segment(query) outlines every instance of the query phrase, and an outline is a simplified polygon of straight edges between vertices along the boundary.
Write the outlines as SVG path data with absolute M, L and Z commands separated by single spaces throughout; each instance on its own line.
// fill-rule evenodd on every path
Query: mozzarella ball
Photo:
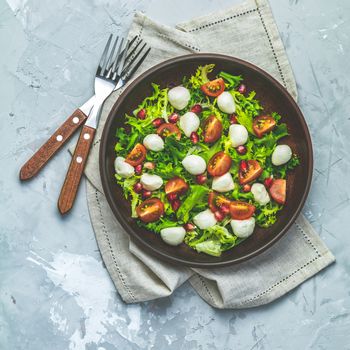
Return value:
M 164 242 L 170 245 L 174 246 L 178 245 L 182 243 L 186 233 L 186 230 L 182 227 L 168 227 L 170 228 L 165 228 L 160 231 L 161 238 L 162 238 Z
M 234 183 L 231 174 L 228 172 L 224 174 L 224 175 L 216 177 L 213 178 L 212 187 L 212 189 L 218 192 L 226 192 L 234 189 Z
M 194 175 L 198 175 L 204 173 L 206 169 L 206 164 L 205 160 L 201 157 L 197 155 L 191 155 L 187 156 L 183 159 L 182 164 L 187 171 L 191 174 Z
M 238 124 L 234 124 L 229 127 L 229 136 L 233 147 L 237 147 L 246 143 L 248 139 L 248 132 L 246 128 L 242 125 Z
M 234 233 L 237 237 L 242 238 L 246 238 L 250 236 L 253 232 L 255 227 L 255 220 L 252 216 L 251 218 L 244 220 L 232 220 L 231 222 L 231 226 Z
M 190 137 L 191 133 L 197 131 L 200 125 L 200 120 L 198 116 L 194 113 L 192 112 L 188 112 L 181 116 L 180 119 L 179 124 L 181 128 L 187 137 Z
M 235 104 L 233 96 L 229 92 L 225 91 L 227 92 L 223 91 L 217 98 L 217 103 L 220 110 L 225 113 L 230 114 L 234 113 L 236 108 L 235 109 Z
M 141 176 L 140 181 L 143 186 L 143 188 L 147 190 L 152 191 L 159 189 L 163 184 L 163 181 L 161 177 L 157 175 L 153 175 L 145 173 Z
M 208 209 L 199 213 L 195 216 L 193 217 L 193 221 L 195 225 L 201 229 L 205 229 L 209 228 L 213 226 L 217 223 L 214 213 L 212 213 L 210 209 Z
M 116 173 L 121 176 L 125 178 L 127 178 L 133 176 L 135 171 L 133 166 L 132 166 L 126 162 L 124 157 L 117 157 L 115 160 L 114 165 Z
M 143 145 L 149 150 L 156 151 L 156 152 L 160 151 L 164 149 L 164 142 L 162 138 L 157 134 L 150 134 L 146 136 L 143 141 Z
M 287 145 L 278 145 L 275 149 L 272 154 L 272 161 L 273 165 L 277 166 L 282 165 L 286 163 L 290 160 L 292 156 L 292 152 L 291 148 Z
M 268 193 L 264 185 L 260 183 L 254 183 L 251 188 L 251 191 L 254 197 L 255 201 L 259 203 L 261 205 L 266 205 L 269 201 L 270 203 L 270 198 Z
M 171 105 L 175 108 L 179 110 L 180 110 L 184 109 L 187 105 L 190 99 L 190 94 L 189 90 L 182 86 L 178 86 L 173 88 L 168 91 L 168 99 Z

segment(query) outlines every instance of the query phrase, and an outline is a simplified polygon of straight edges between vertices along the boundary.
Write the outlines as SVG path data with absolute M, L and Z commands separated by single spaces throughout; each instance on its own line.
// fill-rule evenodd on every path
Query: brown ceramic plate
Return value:
M 284 235 L 300 213 L 308 194 L 312 176 L 313 162 L 312 145 L 308 129 L 304 118 L 298 106 L 283 86 L 263 70 L 249 63 L 233 57 L 215 54 L 194 54 L 174 58 L 157 65 L 150 69 L 134 80 L 118 99 L 110 112 L 103 131 L 100 150 L 100 171 L 103 189 L 113 213 L 126 231 L 137 244 L 146 251 L 168 262 L 196 267 L 221 267 L 244 261 L 261 253 L 273 244 Z M 256 228 L 254 234 L 233 249 L 223 253 L 221 257 L 215 257 L 194 251 L 184 244 L 175 247 L 165 244 L 157 234 L 139 227 L 131 215 L 129 202 L 124 198 L 122 190 L 116 182 L 114 175 L 114 164 L 115 154 L 114 147 L 116 142 L 115 133 L 117 128 L 124 125 L 124 115 L 131 112 L 144 98 L 152 93 L 151 83 L 156 83 L 164 87 L 171 83 L 180 84 L 182 77 L 192 75 L 199 65 L 214 63 L 216 66 L 212 76 L 221 70 L 238 75 L 242 75 L 249 90 L 256 90 L 257 98 L 264 107 L 264 113 L 277 112 L 283 116 L 282 121 L 287 123 L 290 135 L 282 140 L 286 143 L 300 156 L 301 164 L 288 175 L 287 188 L 287 203 L 279 215 L 277 222 L 271 227 L 267 229 Z

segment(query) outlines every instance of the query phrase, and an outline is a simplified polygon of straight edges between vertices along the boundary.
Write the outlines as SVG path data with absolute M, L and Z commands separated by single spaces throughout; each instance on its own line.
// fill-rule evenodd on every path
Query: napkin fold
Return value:
M 256 306 L 268 303 L 283 295 L 336 260 L 305 218 L 301 214 L 287 234 L 272 247 L 260 255 L 241 264 L 223 268 L 211 269 L 198 269 L 172 265 L 159 260 L 146 253 L 133 243 L 115 218 L 104 196 L 99 175 L 99 143 L 106 117 L 122 91 L 118 91 L 107 100 L 103 109 L 100 122 L 85 171 L 87 178 L 87 196 L 89 211 L 97 242 L 107 269 L 118 291 L 125 302 L 132 303 L 168 296 L 187 279 L 202 298 L 211 305 L 218 308 L 243 308 Z M 158 24 L 139 12 L 135 15 L 129 35 L 131 37 L 137 35 L 148 43 L 152 48 L 139 73 L 162 61 L 175 56 L 199 52 L 215 52 L 235 56 L 251 62 L 273 75 L 291 94 L 296 100 L 297 92 L 294 77 L 267 0 L 248 0 L 240 5 L 224 11 L 195 19 L 172 28 Z

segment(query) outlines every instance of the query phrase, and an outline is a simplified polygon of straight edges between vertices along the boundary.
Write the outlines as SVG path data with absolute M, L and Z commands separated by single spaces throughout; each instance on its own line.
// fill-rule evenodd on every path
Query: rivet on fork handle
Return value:
M 76 109 L 73 113 L 36 152 L 22 167 L 19 176 L 21 181 L 28 180 L 37 174 L 43 167 L 61 148 L 70 138 L 79 127 L 87 120 L 87 116 L 79 109 Z
M 95 129 L 85 125 L 82 130 L 69 167 L 59 198 L 58 203 L 58 209 L 62 215 L 67 213 L 72 207 L 74 203 L 81 179 L 86 163 L 87 159 L 94 137 L 95 133 Z

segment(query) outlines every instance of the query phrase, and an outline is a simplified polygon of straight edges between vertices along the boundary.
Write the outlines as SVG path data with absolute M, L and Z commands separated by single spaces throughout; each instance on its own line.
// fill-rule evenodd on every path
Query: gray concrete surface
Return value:
M 72 214 L 62 220 L 56 209 L 57 198 L 70 157 L 67 152 L 60 153 L 34 181 L 22 185 L 17 179 L 20 166 L 70 112 L 90 95 L 92 76 L 100 51 L 109 32 L 125 32 L 135 10 L 141 10 L 154 19 L 170 25 L 229 6 L 238 1 L 222 0 L 175 0 L 59 0 L 0 0 L 0 131 L 0 349 L 8 350 L 69 349 L 106 350 L 151 349 L 350 349 L 350 235 L 348 222 L 350 211 L 349 197 L 350 103 L 349 87 L 350 79 L 350 3 L 345 0 L 271 0 L 271 5 L 298 83 L 300 104 L 310 127 L 314 143 L 315 170 L 312 188 L 304 212 L 337 258 L 337 263 L 273 304 L 255 309 L 236 311 L 217 311 L 206 304 L 185 283 L 171 298 L 135 305 L 125 305 L 118 296 L 101 261 L 89 220 L 83 187 Z

